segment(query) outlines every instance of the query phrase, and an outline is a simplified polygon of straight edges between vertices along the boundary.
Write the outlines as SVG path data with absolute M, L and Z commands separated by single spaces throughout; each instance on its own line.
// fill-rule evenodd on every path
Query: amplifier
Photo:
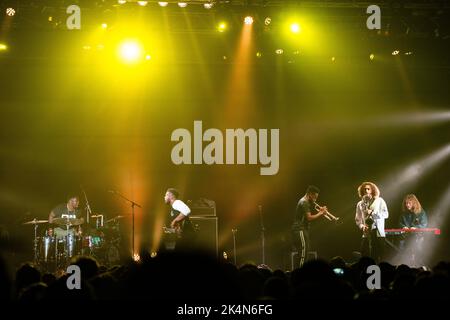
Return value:
M 189 218 L 196 231 L 195 240 L 197 246 L 201 249 L 217 258 L 218 256 L 218 217 L 205 217 L 193 216 Z
M 193 206 L 195 207 L 190 207 L 191 211 L 190 216 L 207 217 L 215 217 L 216 215 L 216 208 L 214 207 L 197 207 Z

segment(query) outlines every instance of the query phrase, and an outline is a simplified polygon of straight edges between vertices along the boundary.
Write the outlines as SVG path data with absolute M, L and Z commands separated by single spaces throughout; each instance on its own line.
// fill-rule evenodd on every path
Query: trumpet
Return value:
M 324 216 L 327 220 L 337 222 L 340 218 L 333 215 L 325 209 Z M 318 204 L 314 202 L 315 208 L 315 210 L 320 211 L 323 207 Z

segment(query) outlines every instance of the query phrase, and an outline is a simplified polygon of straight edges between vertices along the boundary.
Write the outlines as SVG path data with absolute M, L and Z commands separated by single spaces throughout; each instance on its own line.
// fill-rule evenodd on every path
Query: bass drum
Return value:
M 104 256 L 105 264 L 109 267 L 116 265 L 120 263 L 120 252 L 119 247 L 113 244 L 109 244 L 104 247 Z

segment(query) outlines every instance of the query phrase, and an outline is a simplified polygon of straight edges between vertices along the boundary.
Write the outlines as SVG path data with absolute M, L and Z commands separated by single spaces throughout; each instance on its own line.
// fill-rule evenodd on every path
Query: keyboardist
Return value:
M 426 228 L 428 224 L 427 214 L 423 209 L 417 197 L 413 194 L 409 194 L 404 197 L 402 207 L 403 212 L 400 218 L 399 224 L 402 229 L 417 229 Z M 409 262 L 411 264 L 416 265 L 421 263 L 421 259 L 424 239 L 423 234 L 419 232 L 413 232 L 400 241 L 400 249 L 406 253 L 410 257 Z

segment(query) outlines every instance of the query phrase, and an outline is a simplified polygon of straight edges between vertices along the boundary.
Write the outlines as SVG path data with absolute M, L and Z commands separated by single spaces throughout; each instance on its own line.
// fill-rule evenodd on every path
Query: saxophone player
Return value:
M 358 194 L 361 200 L 357 203 L 356 208 L 355 223 L 362 232 L 361 251 L 362 255 L 372 257 L 376 262 L 380 261 L 383 255 L 385 238 L 385 230 L 384 232 L 385 220 L 389 215 L 386 203 L 383 198 L 380 197 L 380 192 L 377 186 L 371 182 L 363 182 L 358 188 Z

